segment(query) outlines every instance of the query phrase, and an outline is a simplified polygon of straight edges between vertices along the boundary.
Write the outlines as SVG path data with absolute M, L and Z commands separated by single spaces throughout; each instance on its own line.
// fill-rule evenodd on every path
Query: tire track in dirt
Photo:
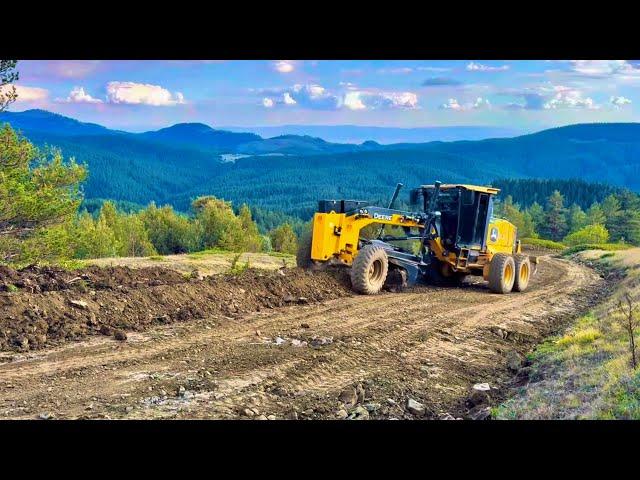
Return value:
M 536 330 L 538 319 L 549 314 L 553 306 L 539 309 L 540 304 L 555 303 L 563 312 L 575 306 L 573 294 L 600 281 L 591 270 L 559 259 L 543 258 L 540 273 L 527 292 L 503 296 L 490 294 L 484 286 L 472 285 L 459 289 L 421 287 L 403 294 L 385 294 L 373 297 L 351 296 L 318 304 L 279 308 L 235 319 L 217 317 L 154 329 L 146 334 L 133 335 L 130 342 L 119 344 L 100 338 L 31 355 L 16 355 L 17 361 L 0 365 L 0 416 L 33 418 L 34 412 L 49 408 L 61 417 L 109 415 L 113 417 L 234 417 L 244 405 L 259 405 L 261 410 L 281 415 L 292 408 L 301 409 L 323 397 L 335 399 L 344 386 L 369 379 L 386 378 L 393 380 L 395 388 L 411 389 L 439 385 L 445 390 L 457 392 L 466 376 L 460 359 L 473 355 L 476 361 L 469 369 L 474 372 L 504 360 L 496 350 L 496 344 L 506 344 L 490 329 L 501 325 L 506 330 Z M 193 387 L 196 394 L 189 402 L 169 396 L 163 404 L 138 406 L 162 387 L 168 392 L 182 382 L 198 376 L 205 369 L 215 372 Z M 263 342 L 278 335 L 293 338 L 307 338 L 311 335 L 334 337 L 333 345 L 316 348 L 277 347 Z M 407 382 L 405 377 L 414 375 L 426 361 L 436 373 L 426 382 Z M 439 392 L 434 404 L 454 401 Z M 87 411 L 86 404 L 96 398 L 98 405 Z M 273 393 L 278 387 L 286 393 Z M 446 379 L 448 368 L 453 379 Z
M 597 282 L 597 275 L 582 268 L 557 260 L 549 260 L 550 267 L 557 269 L 556 275 L 550 276 L 561 280 L 550 285 L 533 289 L 529 292 L 508 297 L 494 296 L 498 301 L 485 302 L 489 308 L 479 308 L 478 304 L 439 311 L 430 316 L 418 314 L 424 313 L 424 306 L 408 302 L 411 307 L 403 309 L 403 314 L 409 321 L 399 323 L 388 321 L 389 305 L 397 302 L 379 302 L 378 305 L 384 312 L 383 316 L 375 316 L 364 321 L 356 320 L 357 326 L 361 328 L 372 324 L 383 325 L 382 329 L 378 328 L 373 335 L 379 336 L 380 340 L 370 343 L 366 349 L 338 346 L 331 354 L 335 361 L 319 365 L 306 373 L 292 369 L 286 380 L 295 390 L 304 390 L 311 393 L 325 393 L 338 390 L 367 376 L 384 374 L 398 366 L 398 358 L 389 357 L 389 352 L 399 351 L 414 341 L 417 333 L 429 327 L 434 333 L 443 328 L 453 327 L 457 333 L 473 330 L 481 323 L 494 326 L 498 317 L 505 314 L 513 316 L 517 312 L 523 313 L 529 307 L 538 304 L 541 298 L 548 296 L 552 291 L 556 294 L 569 294 L 590 283 Z M 441 356 L 451 349 L 454 359 L 459 360 L 455 355 L 456 346 L 444 348 L 441 335 L 432 335 L 424 344 L 403 353 L 413 360 L 423 360 L 434 354 Z M 495 355 L 484 353 L 483 348 L 473 347 L 462 351 L 468 356 L 470 351 L 485 364 L 494 360 Z M 487 348 L 486 342 L 479 342 L 479 346 Z M 354 373 L 363 369 L 367 368 L 363 374 Z M 353 330 L 353 322 L 348 330 Z M 486 292 L 477 292 L 484 296 Z

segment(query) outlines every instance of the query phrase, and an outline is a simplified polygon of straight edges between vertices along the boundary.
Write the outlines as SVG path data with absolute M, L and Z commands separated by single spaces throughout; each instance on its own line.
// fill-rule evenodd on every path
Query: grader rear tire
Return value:
M 388 273 L 388 258 L 385 250 L 381 247 L 373 245 L 367 245 L 361 249 L 353 262 L 350 273 L 352 288 L 358 293 L 370 295 L 379 293 L 383 286 Z
M 532 270 L 531 265 L 530 258 L 526 255 L 518 254 L 514 256 L 515 270 L 515 277 L 513 289 L 514 291 L 521 292 L 525 291 L 528 286 Z
M 490 264 L 489 281 L 489 289 L 493 292 L 503 294 L 510 293 L 515 283 L 516 271 L 514 259 L 510 254 L 498 253 L 493 256 Z

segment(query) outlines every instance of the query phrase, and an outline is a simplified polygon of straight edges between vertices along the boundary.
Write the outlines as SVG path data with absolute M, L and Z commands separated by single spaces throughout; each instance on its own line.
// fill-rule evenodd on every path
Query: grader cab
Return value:
M 516 227 L 508 221 L 493 217 L 493 197 L 499 193 L 497 188 L 459 184 L 443 184 L 437 182 L 433 185 L 424 185 L 412 190 L 410 195 L 411 211 L 393 210 L 393 206 L 402 185 L 398 184 L 388 208 L 369 205 L 365 202 L 343 200 L 339 201 L 321 201 L 313 219 L 312 230 L 307 242 L 301 242 L 298 260 L 299 266 L 343 265 L 349 267 L 352 285 L 357 292 L 365 294 L 376 294 L 387 284 L 406 286 L 422 281 L 444 285 L 457 285 L 468 275 L 481 275 L 488 283 L 490 290 L 497 293 L 521 292 L 526 289 L 537 264 L 536 258 L 522 254 Z M 370 225 L 379 225 L 380 229 L 375 237 L 363 238 L 361 230 Z M 385 226 L 401 227 L 402 235 L 385 235 Z

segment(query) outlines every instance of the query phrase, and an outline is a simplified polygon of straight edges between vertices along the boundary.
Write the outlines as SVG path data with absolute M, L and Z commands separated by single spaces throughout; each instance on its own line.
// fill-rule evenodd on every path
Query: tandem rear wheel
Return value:
M 528 256 L 520 254 L 512 255 L 501 253 L 497 253 L 491 259 L 489 275 L 489 289 L 493 292 L 503 294 L 509 293 L 513 290 L 519 292 L 525 291 L 528 286 L 532 270 L 530 261 Z

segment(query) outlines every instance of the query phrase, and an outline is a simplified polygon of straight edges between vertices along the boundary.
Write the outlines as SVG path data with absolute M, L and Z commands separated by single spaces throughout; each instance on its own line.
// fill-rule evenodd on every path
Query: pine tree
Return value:
M 594 225 L 599 224 L 604 225 L 606 222 L 606 217 L 599 203 L 594 201 L 589 208 L 586 213 L 587 217 L 586 222 L 587 225 Z
M 529 207 L 528 212 L 530 215 L 533 222 L 534 230 L 539 232 L 544 222 L 544 215 L 545 215 L 543 207 L 537 202 L 533 202 L 533 204 Z
M 565 214 L 564 201 L 563 196 L 556 189 L 548 199 L 547 204 L 547 209 L 545 213 L 545 219 L 544 224 L 541 229 L 545 237 L 555 241 L 559 241 L 567 234 L 567 223 Z
M 263 245 L 263 241 L 258 230 L 257 224 L 253 221 L 251 211 L 247 204 L 243 204 L 240 209 L 238 216 L 240 223 L 245 235 L 243 249 L 244 251 L 253 252 L 258 252 L 262 250 Z
M 538 238 L 538 236 L 532 216 L 528 210 L 523 213 L 523 223 L 522 230 L 519 230 L 519 234 L 520 238 Z
M 602 203 L 602 209 L 606 219 L 605 222 L 605 226 L 609 232 L 611 240 L 615 242 L 625 237 L 625 232 L 622 224 L 623 214 L 619 200 L 613 193 L 612 195 L 607 196 Z
M 619 212 L 616 227 L 614 231 L 615 235 L 611 233 L 611 240 L 615 242 L 619 241 L 636 245 L 640 244 L 640 211 L 636 210 L 624 210 Z
M 19 80 L 19 73 L 15 69 L 17 64 L 17 60 L 0 60 L 0 113 L 4 110 L 12 103 L 16 100 L 18 96 L 15 88 L 12 84 L 18 80 Z M 10 85 L 12 86 L 9 88 L 2 88 Z
M 569 233 L 575 232 L 587 225 L 587 215 L 581 208 L 578 204 L 574 203 L 569 209 L 568 214 L 568 225 Z
M 72 160 L 65 160 L 59 150 L 39 150 L 23 137 L 15 132 L 8 124 L 0 128 L 0 260 L 11 261 L 19 260 L 21 243 L 32 237 L 30 254 L 32 260 L 37 260 L 37 241 L 45 242 L 54 237 L 43 234 L 43 230 L 62 225 L 71 221 L 76 214 L 82 197 L 79 186 L 86 176 L 86 169 Z M 43 252 L 51 250 L 43 244 Z

